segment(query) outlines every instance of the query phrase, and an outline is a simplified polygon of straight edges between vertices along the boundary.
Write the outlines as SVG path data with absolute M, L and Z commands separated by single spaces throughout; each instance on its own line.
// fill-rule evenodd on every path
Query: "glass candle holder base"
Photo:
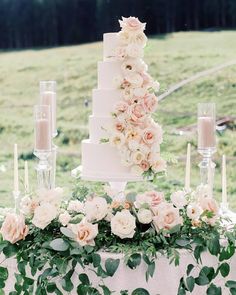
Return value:
M 20 191 L 15 191 L 11 192 L 13 193 L 15 208 L 14 209 L 16 214 L 18 214 L 20 211 L 20 203 L 21 197 L 20 199 L 21 194 Z
M 52 182 L 51 184 L 52 176 L 52 168 L 49 161 L 49 158 L 52 152 L 44 153 L 35 152 L 36 157 L 40 158 L 39 159 L 39 161 L 36 167 L 37 177 L 38 189 L 51 189 L 52 187 Z
M 227 203 L 223 203 L 223 201 L 220 205 L 220 215 L 225 219 L 224 223 L 231 224 L 236 224 L 236 213 L 232 211 L 229 208 L 229 204 Z

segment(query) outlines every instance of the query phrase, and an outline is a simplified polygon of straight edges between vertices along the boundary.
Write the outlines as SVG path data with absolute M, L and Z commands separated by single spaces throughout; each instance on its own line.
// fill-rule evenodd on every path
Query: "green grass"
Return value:
M 36 182 L 34 168 L 35 163 L 32 157 L 33 139 L 33 124 L 32 107 L 39 100 L 38 89 L 39 80 L 55 79 L 58 83 L 58 128 L 60 132 L 55 142 L 59 146 L 58 171 L 57 184 L 71 188 L 73 181 L 70 176 L 70 171 L 80 164 L 80 143 L 82 139 L 88 137 L 88 116 L 91 112 L 91 103 L 89 108 L 84 107 L 84 99 L 91 99 L 91 90 L 96 87 L 96 76 L 97 62 L 102 56 L 102 43 L 94 43 L 77 46 L 65 47 L 41 50 L 31 50 L 0 53 L 0 107 L 1 111 L 0 122 L 0 165 L 6 166 L 6 172 L 0 172 L 0 205 L 5 206 L 12 205 L 13 199 L 11 193 L 12 189 L 13 167 L 12 159 L 13 143 L 18 142 L 21 159 L 20 164 L 20 173 L 23 177 L 23 158 L 29 158 L 31 182 L 33 186 Z M 192 180 L 193 186 L 199 184 L 199 173 L 197 165 L 200 159 L 196 149 L 196 136 L 195 132 L 181 136 L 176 134 L 176 129 L 196 123 L 196 111 L 198 102 L 207 101 L 213 101 L 217 103 L 217 116 L 236 115 L 236 67 L 234 66 L 189 84 L 171 95 L 161 102 L 155 117 L 163 125 L 165 132 L 165 150 L 181 158 L 177 164 L 168 166 L 168 179 L 160 179 L 159 188 L 164 188 L 168 191 L 183 185 L 184 175 L 184 158 L 187 142 L 191 142 L 193 146 L 193 159 Z M 236 37 L 236 32 L 232 31 L 212 32 L 214 33 L 198 32 L 176 33 L 150 39 L 145 54 L 145 60 L 148 64 L 150 72 L 161 84 L 161 92 L 165 91 L 168 87 L 198 72 L 228 61 L 235 59 Z M 220 199 L 220 160 L 221 156 L 224 152 L 230 159 L 228 163 L 228 174 L 229 196 L 232 207 L 236 209 L 236 160 L 236 135 L 235 130 L 228 130 L 218 137 L 218 151 L 214 158 L 217 165 L 215 186 L 216 196 Z M 130 184 L 131 187 L 141 188 L 141 184 Z M 151 186 L 147 183 L 143 188 Z

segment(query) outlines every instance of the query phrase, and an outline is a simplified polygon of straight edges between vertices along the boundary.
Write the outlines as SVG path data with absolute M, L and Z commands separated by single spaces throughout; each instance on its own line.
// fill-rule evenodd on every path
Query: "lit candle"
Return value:
M 186 163 L 185 180 L 185 189 L 186 191 L 190 191 L 190 187 L 191 171 L 191 145 L 192 144 L 188 143 L 187 150 Z
M 28 163 L 26 160 L 24 163 L 24 179 L 25 193 L 28 194 L 29 192 L 29 182 L 28 167 Z
M 17 144 L 15 144 L 14 147 L 14 192 L 17 193 L 19 192 L 19 182 L 18 167 L 18 153 Z
M 208 117 L 199 117 L 198 120 L 198 148 L 201 149 L 213 148 L 216 146 L 215 127 L 215 122 L 214 118 L 210 117 L 206 116 Z
M 38 105 L 40 106 L 35 106 L 35 149 L 36 152 L 47 152 L 51 151 L 51 138 L 52 140 L 51 133 L 51 116 L 50 107 L 47 105 Z
M 225 205 L 227 205 L 228 201 L 227 200 L 227 180 L 226 176 L 227 178 L 226 171 L 226 159 L 225 155 L 223 155 L 222 160 L 222 203 Z

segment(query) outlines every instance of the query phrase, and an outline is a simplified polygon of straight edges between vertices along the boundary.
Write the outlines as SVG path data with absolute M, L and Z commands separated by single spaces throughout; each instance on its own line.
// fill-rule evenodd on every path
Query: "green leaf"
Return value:
M 230 294 L 232 295 L 236 295 L 236 288 L 230 288 Z
M 109 276 L 111 276 L 112 277 L 115 273 L 119 266 L 120 261 L 121 260 L 117 259 L 108 258 L 107 260 L 106 258 L 105 264 L 105 268 L 108 275 Z
M 74 272 L 74 270 L 70 270 L 62 279 L 61 281 L 61 285 L 64 290 L 70 292 L 73 290 L 74 286 L 71 280 L 71 278 Z
M 152 277 L 153 277 L 155 270 L 155 262 L 154 262 L 148 265 L 148 274 Z
M 0 266 L 0 279 L 4 280 L 4 281 L 8 279 L 8 272 L 7 268 L 3 267 Z
M 188 290 L 191 292 L 193 291 L 195 284 L 195 280 L 192 276 L 188 276 L 190 277 L 187 277 L 186 282 Z
M 187 276 L 189 276 L 189 274 L 190 274 L 194 267 L 194 265 L 193 264 L 189 264 L 187 267 Z
M 94 251 L 94 247 L 89 245 L 86 245 L 84 248 L 87 253 L 88 254 L 92 253 Z
M 98 285 L 102 288 L 103 292 L 103 295 L 110 295 L 113 293 L 108 289 L 109 288 L 104 285 Z
M 173 234 L 179 232 L 181 228 L 181 225 L 179 224 L 171 228 L 168 232 L 171 234 Z
M 230 271 L 230 267 L 228 263 L 222 263 L 220 266 L 220 270 L 221 274 L 223 277 L 227 277 L 228 276 Z
M 133 254 L 129 257 L 129 258 L 127 262 L 127 265 L 130 267 L 128 268 L 135 269 L 139 264 L 140 266 L 141 260 L 141 255 L 139 253 L 135 253 Z
M 69 228 L 65 227 L 61 227 L 60 230 L 62 234 L 71 239 L 74 239 L 75 237 L 75 235 Z
M 126 200 L 129 202 L 134 203 L 136 199 L 136 196 L 137 194 L 133 192 L 134 193 L 131 192 L 126 195 Z
M 221 261 L 230 259 L 233 255 L 234 255 L 235 251 L 234 245 L 228 245 L 226 248 L 222 249 L 221 254 L 220 252 L 219 260 Z
M 55 291 L 57 288 L 56 284 L 52 282 L 49 282 L 47 285 L 47 291 L 48 293 L 52 293 L 55 292 Z
M 79 279 L 83 285 L 90 285 L 90 282 L 88 277 L 87 274 L 84 273 L 79 275 Z
M 140 288 L 138 288 L 134 290 L 131 295 L 150 295 L 150 294 L 146 289 Z
M 65 242 L 62 238 L 58 238 L 54 240 L 50 243 L 50 246 L 53 250 L 58 251 L 63 251 L 61 252 L 68 250 L 69 246 L 67 242 Z
M 207 242 L 207 246 L 209 251 L 212 255 L 217 256 L 220 252 L 220 248 L 221 250 L 220 246 L 219 237 L 217 236 L 212 239 L 208 241 Z
M 83 286 L 85 285 L 81 284 L 77 287 L 77 294 L 82 295 L 88 295 L 88 291 L 87 293 L 88 289 L 88 286 Z
M 3 252 L 6 257 L 7 258 L 11 257 L 15 255 L 16 255 L 16 254 L 18 250 L 17 246 L 14 244 L 14 245 L 9 243 L 8 246 L 6 246 L 3 250 Z
M 92 253 L 93 266 L 96 268 L 97 267 L 101 264 L 101 259 L 100 255 L 96 253 Z
M 18 269 L 20 273 L 24 276 L 26 275 L 25 266 L 26 268 L 27 262 L 28 261 L 23 261 L 19 262 L 17 266 L 18 266 Z
M 194 256 L 197 261 L 197 262 L 201 261 L 201 255 L 204 250 L 204 247 L 202 246 L 196 246 L 194 250 Z
M 177 239 L 175 242 L 178 246 L 185 247 L 190 244 L 190 240 L 186 239 Z
M 217 287 L 216 285 L 212 284 L 208 287 L 207 291 L 207 295 L 221 295 L 222 293 L 221 287 Z
M 236 288 L 236 281 L 230 280 L 228 280 L 225 284 L 226 287 L 231 288 Z

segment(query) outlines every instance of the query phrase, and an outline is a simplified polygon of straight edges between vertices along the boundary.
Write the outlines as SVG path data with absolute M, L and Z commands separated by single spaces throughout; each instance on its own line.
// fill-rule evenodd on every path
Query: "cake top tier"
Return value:
M 119 47 L 118 46 L 118 41 L 119 43 L 118 37 L 118 33 L 114 32 L 112 33 L 107 33 L 103 34 L 103 59 L 104 61 L 108 59 L 109 58 L 114 57 L 115 53 L 115 48 Z

